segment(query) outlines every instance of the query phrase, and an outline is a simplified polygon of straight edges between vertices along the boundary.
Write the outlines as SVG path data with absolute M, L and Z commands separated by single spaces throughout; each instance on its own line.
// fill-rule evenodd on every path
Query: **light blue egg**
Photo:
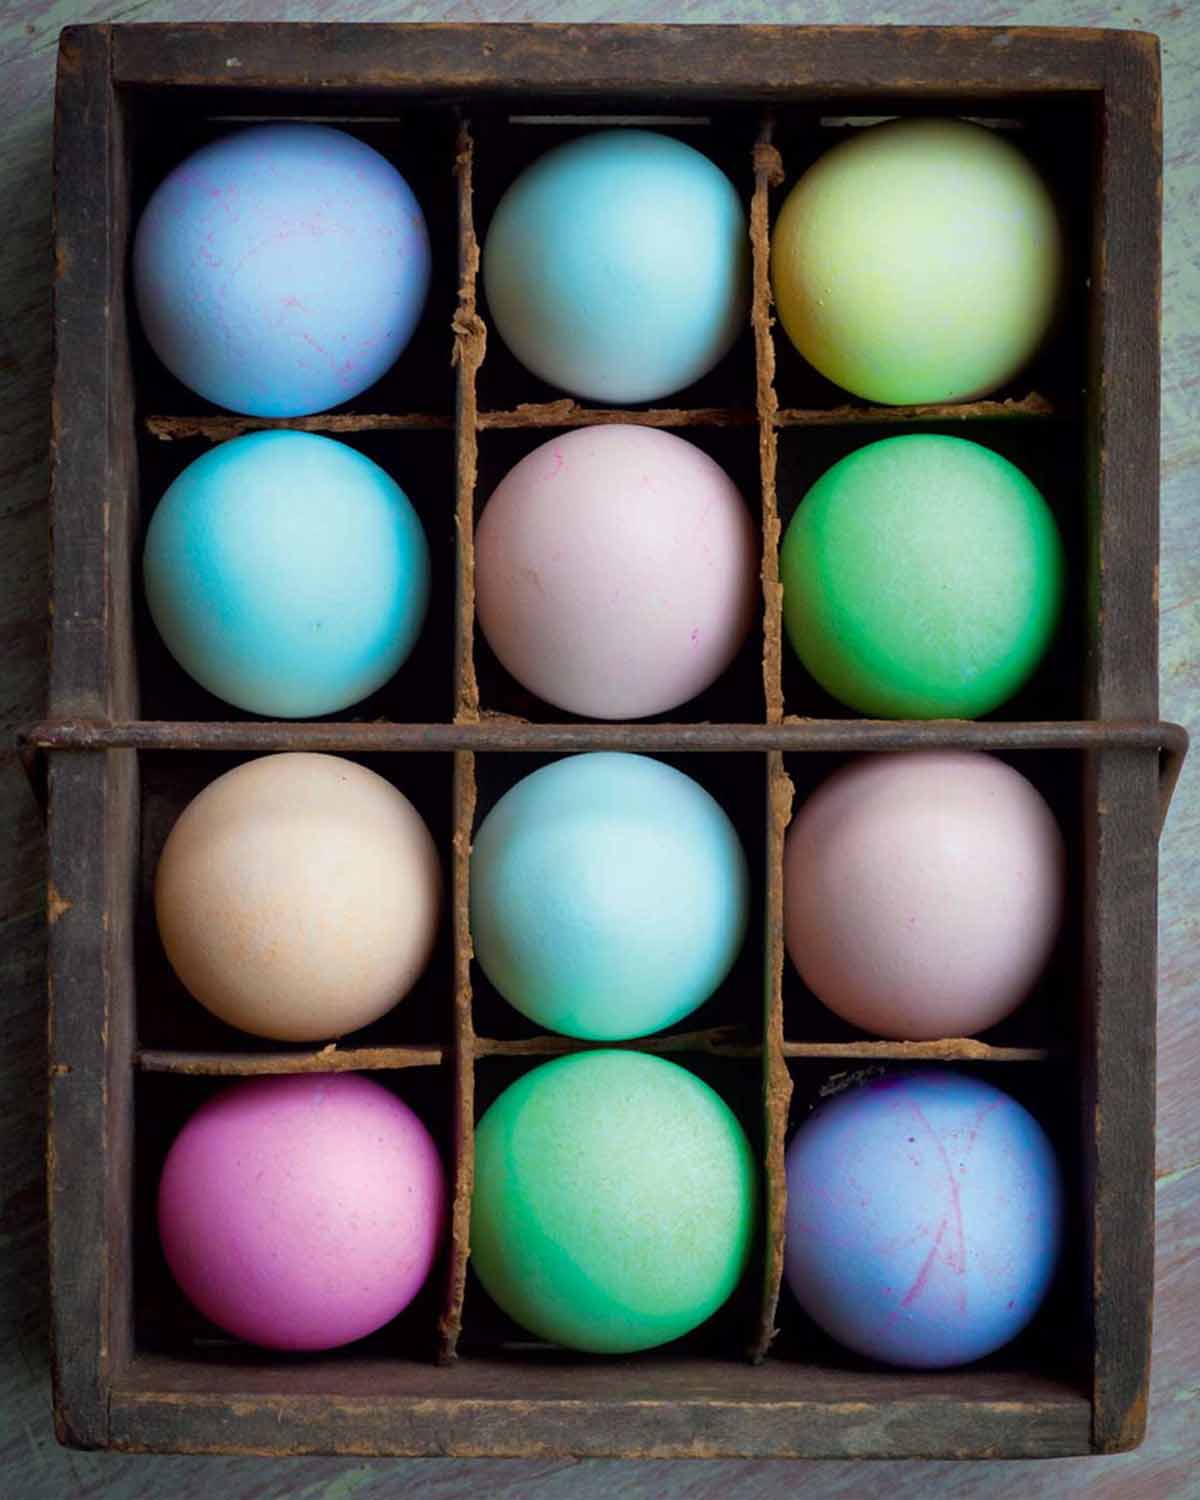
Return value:
M 489 979 L 511 1004 L 538 1025 L 567 1035 L 596 1040 L 619 1040 L 647 1035 L 675 1024 L 704 1002 L 724 980 L 744 941 L 749 895 L 747 863 L 737 832 L 724 810 L 695 780 L 661 761 L 639 755 L 595 752 L 562 759 L 533 772 L 508 791 L 487 815 L 476 836 L 471 865 L 471 926 L 476 955 Z
M 321 436 L 292 431 L 265 431 L 236 438 L 212 449 L 189 465 L 168 489 L 151 517 L 144 553 L 144 585 L 153 621 L 176 660 L 205 688 L 237 707 L 270 717 L 297 718 L 329 714 L 356 703 L 386 682 L 404 662 L 418 637 L 426 615 L 430 589 L 429 551 L 421 523 L 403 491 L 378 465 L 346 444 Z
M 407 344 L 424 307 L 430 279 L 430 243 L 422 210 L 404 178 L 379 152 L 344 131 L 314 124 L 274 123 L 240 130 L 198 150 L 173 170 L 154 192 L 137 227 L 133 260 L 135 293 L 142 324 L 155 353 L 179 380 L 206 399 L 238 412 L 278 418 L 320 411 L 355 397 L 387 371 Z
M 503 196 L 486 235 L 483 269 L 488 308 L 501 337 L 518 360 L 548 383 L 591 400 L 625 403 L 654 400 L 680 390 L 708 372 L 726 354 L 746 321 L 750 286 L 748 225 L 744 208 L 730 179 L 707 156 L 670 137 L 643 130 L 617 129 L 587 135 L 547 152 L 516 179 Z
M 787 1238 L 784 1269 L 792 1292 L 814 1321 L 842 1344 L 868 1357 L 896 1365 L 929 1368 L 950 1367 L 982 1358 L 1015 1337 L 1035 1315 L 1050 1285 L 1061 1253 L 1064 1209 L 1062 1182 L 1054 1151 L 1041 1125 L 1013 1097 L 976 1078 L 946 1069 L 898 1071 L 826 1099 L 801 1125 L 787 1152 Z

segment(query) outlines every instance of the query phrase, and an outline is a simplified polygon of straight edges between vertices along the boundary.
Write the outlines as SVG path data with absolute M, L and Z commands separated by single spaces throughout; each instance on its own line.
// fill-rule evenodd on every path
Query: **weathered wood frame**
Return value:
M 1182 732 L 1157 722 L 1158 342 L 1161 165 L 1158 42 L 1138 33 L 1026 29 L 273 25 L 74 26 L 61 36 L 57 106 L 51 718 L 26 736 L 49 759 L 50 1078 L 49 1177 L 56 1425 L 61 1439 L 80 1446 L 165 1451 L 721 1456 L 1050 1456 L 1122 1450 L 1140 1440 L 1145 1420 L 1152 1310 L 1156 852 L 1159 817 L 1186 744 Z M 437 100 L 462 112 L 458 147 L 460 275 L 456 336 L 457 598 L 453 724 L 175 724 L 140 721 L 130 597 L 137 510 L 137 446 L 125 286 L 130 217 L 125 99 L 144 89 L 376 94 Z M 805 102 L 832 108 L 1011 105 L 1050 97 L 1077 100 L 1093 117 L 1091 288 L 1086 422 L 1089 580 L 1084 723 L 899 724 L 786 718 L 779 684 L 781 639 L 774 481 L 778 432 L 792 425 L 862 422 L 862 409 L 779 410 L 766 267 L 768 196 L 778 176 L 769 111 Z M 782 753 L 936 746 L 1083 752 L 1084 934 L 1078 1031 L 1085 1106 L 1079 1125 L 1088 1235 L 1087 1376 L 1077 1385 L 1024 1370 L 873 1372 L 767 1360 L 779 1282 L 790 1058 L 945 1057 L 1002 1064 L 1036 1055 L 964 1041 L 915 1046 L 866 1043 L 824 1049 L 783 1036 L 780 855 L 792 795 Z M 768 849 L 764 1029 L 750 1050 L 763 1059 L 768 1220 L 760 1318 L 747 1363 L 647 1358 L 620 1364 L 454 1360 L 465 1286 L 475 1065 L 486 1054 L 566 1050 L 564 1039 L 509 1045 L 474 1035 L 466 897 L 477 753 L 617 747 L 648 750 L 754 751 L 763 755 Z M 473 655 L 473 523 L 478 433 L 492 426 L 567 426 L 614 417 L 561 403 L 532 412 L 480 413 L 475 388 L 486 339 L 475 296 L 478 250 L 472 223 L 471 102 L 533 98 L 601 108 L 700 99 L 760 107 L 765 123 L 752 164 L 757 384 L 753 411 L 618 414 L 670 426 L 738 421 L 758 425 L 764 520 L 764 722 L 751 725 L 534 725 L 481 712 Z M 444 1047 L 281 1057 L 140 1051 L 135 1037 L 132 921 L 138 841 L 140 751 L 195 748 L 439 751 L 454 755 L 453 916 L 456 956 L 453 1025 Z M 225 1363 L 147 1355 L 133 1347 L 131 1301 L 133 1094 L 138 1070 L 223 1075 L 311 1067 L 445 1066 L 452 1075 L 457 1129 L 452 1251 L 437 1365 L 350 1358 L 305 1364 Z M 745 1042 L 712 1033 L 638 1045 L 746 1054 Z M 986 401 L 952 415 L 1040 420 L 1037 400 L 1004 409 Z M 929 409 L 870 414 L 873 421 L 929 418 Z M 241 430 L 237 419 L 213 417 L 210 438 Z M 147 425 L 167 437 L 180 428 L 168 414 Z M 302 424 L 338 432 L 339 417 Z

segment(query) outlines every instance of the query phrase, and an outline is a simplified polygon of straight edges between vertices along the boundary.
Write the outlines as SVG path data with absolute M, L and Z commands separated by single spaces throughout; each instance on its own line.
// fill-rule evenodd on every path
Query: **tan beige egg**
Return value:
M 276 1040 L 315 1041 L 339 1036 L 375 1021 L 406 995 L 430 959 L 441 905 L 441 869 L 430 832 L 414 805 L 386 779 L 354 762 L 328 755 L 289 752 L 246 762 L 212 782 L 185 809 L 164 845 L 156 877 L 155 902 L 158 927 L 167 956 L 183 984 L 213 1015 L 247 1032 Z

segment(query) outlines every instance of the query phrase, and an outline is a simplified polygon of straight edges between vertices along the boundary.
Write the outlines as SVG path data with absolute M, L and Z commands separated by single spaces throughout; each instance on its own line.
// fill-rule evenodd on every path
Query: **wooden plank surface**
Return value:
M 0 1095 L 6 1167 L 0 1250 L 0 1485 L 30 1500 L 100 1496 L 123 1500 L 218 1493 L 230 1500 L 370 1500 L 399 1493 L 430 1499 L 478 1493 L 501 1500 L 609 1500 L 615 1496 L 757 1500 L 794 1494 L 798 1487 L 834 1497 L 1027 1496 L 1186 1496 L 1194 1487 L 1197 1400 L 1200 1396 L 1200 1112 L 1195 1107 L 1195 1078 L 1200 1059 L 1200 917 L 1195 896 L 1200 873 L 1200 799 L 1195 766 L 1184 775 L 1164 840 L 1161 863 L 1156 1311 L 1149 1436 L 1138 1452 L 1110 1459 L 986 1465 L 708 1462 L 668 1465 L 548 1459 L 365 1462 L 313 1459 L 271 1463 L 249 1458 L 142 1458 L 74 1453 L 55 1447 L 49 1419 L 44 1192 L 41 1146 L 45 1112 L 44 877 L 43 831 L 19 769 L 9 760 L 0 771 L 0 893 L 0 963 L 6 1016 Z M 898 6 L 864 0 L 700 3 L 585 0 L 442 4 L 342 0 L 339 17 L 381 20 L 525 18 L 863 22 L 914 21 L 1138 26 L 1163 36 L 1165 79 L 1165 241 L 1162 475 L 1161 678 L 1163 714 L 1195 727 L 1200 716 L 1200 553 L 1195 540 L 1200 457 L 1200 9 L 1179 0 L 1150 0 L 1137 7 L 1108 0 L 987 0 L 970 7 L 929 0 Z M 60 26 L 83 20 L 249 19 L 263 13 L 255 0 L 134 0 L 122 5 L 33 0 L 0 11 L 0 63 L 6 107 L 0 116 L 0 175 L 7 212 L 0 261 L 6 316 L 0 328 L 0 429 L 5 483 L 0 488 L 0 716 L 11 724 L 38 717 L 45 702 L 46 463 L 49 429 L 49 128 L 54 48 Z M 328 9 L 315 3 L 276 8 L 271 14 L 314 19 Z

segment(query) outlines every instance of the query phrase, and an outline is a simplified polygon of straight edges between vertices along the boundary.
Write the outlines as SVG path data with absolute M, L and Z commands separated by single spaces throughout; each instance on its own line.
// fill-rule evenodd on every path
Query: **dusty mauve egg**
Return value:
M 662 430 L 630 425 L 603 425 L 579 429 L 553 438 L 524 457 L 503 479 L 484 508 L 477 531 L 477 603 L 480 628 L 499 660 L 524 687 L 565 712 L 604 719 L 636 719 L 674 709 L 704 691 L 728 666 L 751 628 L 758 592 L 758 541 L 750 514 L 736 486 L 720 466 L 697 446 Z
M 976 1034 L 1004 1018 L 1028 995 L 1050 956 L 1063 916 L 1064 850 L 1056 819 L 1037 790 L 1011 766 L 982 753 L 930 751 L 860 757 L 829 777 L 800 808 L 788 834 L 785 855 L 785 922 L 788 953 L 810 989 L 830 1009 L 857 1028 L 885 1037 L 916 1040 Z
M 380 1084 L 356 1074 L 265 1077 L 235 1084 L 209 1099 L 186 1123 L 168 1154 L 159 1186 L 158 1223 L 165 1258 L 180 1288 L 204 1315 L 231 1334 L 266 1347 L 294 1350 L 331 1349 L 367 1335 L 395 1317 L 414 1297 L 429 1274 L 442 1233 L 446 1199 L 442 1165 L 430 1133 L 412 1109 Z
M 408 992 L 430 958 L 438 920 L 441 878 L 434 842 L 420 814 L 398 789 L 370 769 L 335 756 L 295 753 L 263 757 L 240 765 L 207 786 L 185 809 L 164 845 L 156 876 L 155 903 L 159 931 L 170 962 L 188 991 L 219 1019 L 255 1035 L 289 1041 L 319 1041 L 358 1029 L 384 1014 Z

